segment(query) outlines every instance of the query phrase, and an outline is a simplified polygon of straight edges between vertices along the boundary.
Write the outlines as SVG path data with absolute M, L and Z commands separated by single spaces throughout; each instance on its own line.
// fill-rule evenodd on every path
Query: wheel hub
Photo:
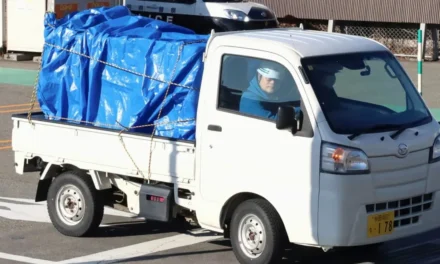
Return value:
M 56 197 L 57 205 L 57 212 L 61 220 L 66 224 L 71 225 L 75 225 L 79 223 L 82 219 L 84 215 L 84 207 L 85 205 L 83 195 L 77 187 L 71 185 L 67 185 L 62 187 L 57 194 L 57 199 Z
M 242 250 L 250 257 L 254 258 L 259 256 L 263 251 L 266 243 L 265 238 L 265 231 L 261 221 L 257 216 L 253 215 L 249 215 L 244 217 L 240 224 L 239 232 L 240 232 L 239 236 L 239 240 L 241 245 Z

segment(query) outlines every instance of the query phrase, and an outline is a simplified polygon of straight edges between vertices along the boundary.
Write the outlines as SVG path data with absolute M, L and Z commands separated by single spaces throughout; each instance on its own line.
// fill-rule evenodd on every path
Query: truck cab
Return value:
M 207 228 L 231 230 L 232 242 L 242 263 L 250 263 L 252 258 L 267 257 L 262 251 L 262 246 L 279 245 L 273 239 L 263 240 L 263 245 L 254 242 L 260 239 L 261 226 L 276 231 L 280 223 L 290 242 L 307 246 L 337 247 L 369 245 L 417 234 L 439 227 L 440 154 L 439 123 L 435 120 L 400 63 L 385 46 L 371 39 L 323 32 L 289 29 L 285 30 L 265 30 L 217 35 L 209 46 L 200 98 L 197 135 L 200 165 L 200 209 L 198 216 Z M 250 198 L 255 201 L 242 206 L 238 201 Z M 236 207 L 235 213 L 228 214 L 229 206 Z M 258 204 L 262 201 L 269 201 L 274 206 Z
M 200 34 L 205 34 L 210 33 L 212 29 L 218 32 L 255 29 L 272 28 L 276 28 L 279 24 L 274 12 L 264 5 L 252 2 L 240 0 L 190 0 L 160 1 L 152 0 L 148 1 L 136 0 L 125 0 L 125 5 L 130 9 L 132 13 L 161 20 L 191 29 Z

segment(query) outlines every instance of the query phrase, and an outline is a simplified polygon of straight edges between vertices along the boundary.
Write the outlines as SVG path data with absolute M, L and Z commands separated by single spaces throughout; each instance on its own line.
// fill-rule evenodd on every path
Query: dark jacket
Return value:
M 276 92 L 273 94 L 268 94 L 261 89 L 258 83 L 257 77 L 254 77 L 251 82 L 247 90 L 243 93 L 241 98 L 239 111 L 243 113 L 270 119 L 276 119 L 278 107 L 280 103 L 276 94 Z

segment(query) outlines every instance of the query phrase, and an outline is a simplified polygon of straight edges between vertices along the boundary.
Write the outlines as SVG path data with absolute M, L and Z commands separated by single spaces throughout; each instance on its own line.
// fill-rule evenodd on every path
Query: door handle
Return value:
M 222 127 L 217 125 L 208 125 L 208 130 L 212 131 L 221 132 L 222 132 Z

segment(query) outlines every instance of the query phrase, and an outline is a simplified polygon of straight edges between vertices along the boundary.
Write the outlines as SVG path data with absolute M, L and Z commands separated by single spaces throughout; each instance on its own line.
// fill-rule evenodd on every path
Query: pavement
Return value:
M 228 241 L 215 234 L 199 229 L 184 229 L 180 226 L 174 226 L 152 222 L 145 222 L 134 219 L 122 212 L 107 208 L 100 230 L 94 237 L 82 238 L 72 238 L 61 235 L 52 226 L 47 214 L 45 202 L 35 203 L 33 199 L 38 181 L 38 173 L 28 173 L 24 175 L 17 175 L 14 170 L 14 157 L 11 148 L 11 114 L 28 111 L 33 82 L 36 75 L 37 64 L 25 62 L 13 63 L 0 60 L 0 263 L 110 263 L 105 261 L 114 261 L 118 263 L 130 263 L 169 264 L 173 263 L 188 264 L 222 263 L 229 264 L 237 263 Z M 365 247 L 334 251 L 325 253 L 319 249 L 299 247 L 295 246 L 287 250 L 283 263 L 303 264 L 308 263 L 319 264 L 336 263 L 345 264 L 390 263 L 425 264 L 440 263 L 440 229 L 420 235 L 384 244 L 378 252 L 374 252 Z M 440 74 L 440 63 L 424 63 L 424 98 L 431 109 L 440 109 Z M 417 62 L 401 61 L 416 84 L 417 82 Z
M 440 62 L 423 62 L 422 85 L 422 96 L 428 106 L 436 119 L 440 121 Z M 401 63 L 404 68 L 407 72 L 417 88 L 417 82 L 418 78 L 417 73 L 417 61 L 402 60 Z

